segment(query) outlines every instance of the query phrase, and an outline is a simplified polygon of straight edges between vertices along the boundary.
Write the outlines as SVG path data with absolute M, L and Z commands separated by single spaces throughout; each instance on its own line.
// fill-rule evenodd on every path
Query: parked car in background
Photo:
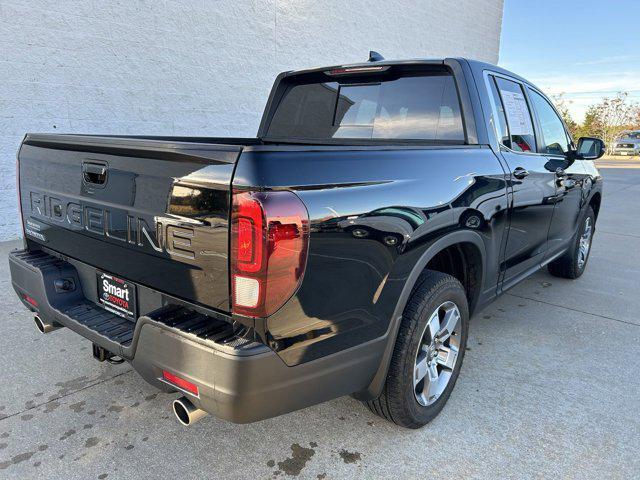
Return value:
M 434 418 L 446 403 L 458 377 L 465 353 L 470 317 L 508 289 L 545 266 L 558 277 L 577 279 L 585 271 L 601 202 L 602 178 L 592 161 L 604 155 L 605 143 L 592 137 L 573 140 L 550 100 L 530 82 L 497 66 L 459 58 L 388 62 L 373 53 L 368 63 L 285 72 L 276 79 L 256 138 L 196 138 L 27 134 L 18 153 L 18 184 L 25 247 L 10 254 L 12 283 L 23 304 L 34 313 L 36 325 L 43 334 L 65 326 L 91 341 L 97 361 L 128 362 L 145 380 L 163 391 L 183 393 L 172 405 L 177 418 L 187 426 L 209 413 L 234 422 L 253 422 L 349 394 L 363 401 L 373 412 L 403 427 L 418 428 Z
M 625 132 L 615 143 L 612 151 L 613 155 L 636 156 L 640 155 L 640 130 L 636 131 Z

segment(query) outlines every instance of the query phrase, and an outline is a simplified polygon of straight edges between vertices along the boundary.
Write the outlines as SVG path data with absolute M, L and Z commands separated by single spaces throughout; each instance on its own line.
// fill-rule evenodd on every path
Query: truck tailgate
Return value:
M 19 190 L 26 241 L 30 249 L 43 247 L 94 266 L 99 270 L 180 298 L 224 311 L 229 311 L 228 248 L 228 230 L 231 178 L 242 146 L 137 137 L 106 137 L 66 135 L 26 135 L 18 159 Z

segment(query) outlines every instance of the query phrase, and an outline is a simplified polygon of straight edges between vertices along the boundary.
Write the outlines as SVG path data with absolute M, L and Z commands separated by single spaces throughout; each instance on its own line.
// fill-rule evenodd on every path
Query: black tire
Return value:
M 447 401 L 458 377 L 464 357 L 467 339 L 469 316 L 467 300 L 464 288 L 456 278 L 440 272 L 426 270 L 421 275 L 404 310 L 385 384 L 381 395 L 374 400 L 365 402 L 372 412 L 400 426 L 413 429 L 422 427 L 438 415 Z M 450 376 L 445 388 L 433 403 L 424 406 L 419 403 L 415 391 L 413 379 L 418 349 L 425 335 L 429 318 L 439 307 L 450 302 L 456 305 L 461 318 L 460 331 L 451 336 L 458 342 L 458 352 L 453 369 L 449 370 Z
M 595 230 L 595 223 L 596 219 L 595 214 L 591 206 L 588 206 L 580 221 L 578 230 L 570 248 L 559 258 L 548 264 L 548 270 L 551 275 L 562 278 L 573 279 L 579 278 L 585 271 L 591 251 L 591 244 Z M 590 232 L 590 244 L 584 262 L 580 262 L 580 253 L 581 239 L 586 229 L 587 219 L 591 228 Z

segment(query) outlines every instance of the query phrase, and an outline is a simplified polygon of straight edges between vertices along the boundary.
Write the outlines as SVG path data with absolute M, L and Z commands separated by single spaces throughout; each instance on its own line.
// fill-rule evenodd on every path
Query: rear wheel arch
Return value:
M 408 428 L 419 428 L 433 419 L 444 406 L 456 382 L 464 356 L 467 337 L 469 314 L 465 290 L 459 281 L 451 275 L 436 271 L 424 270 L 404 311 L 384 387 L 380 395 L 375 399 L 366 403 L 372 412 L 398 425 Z
M 472 253 L 479 260 L 480 272 L 475 276 L 477 285 L 472 292 L 473 303 L 469 301 L 470 312 L 473 312 L 473 308 L 478 302 L 484 280 L 486 270 L 486 250 L 484 242 L 479 233 L 471 230 L 459 230 L 439 239 L 429 246 L 416 263 L 407 279 L 400 295 L 392 316 L 389 328 L 386 334 L 387 338 L 385 349 L 379 366 L 369 386 L 366 390 L 354 393 L 354 397 L 360 400 L 370 400 L 377 397 L 383 388 L 404 310 L 421 275 L 427 269 L 431 262 L 444 252 L 453 249 L 462 249 Z
M 476 244 L 468 242 L 461 242 L 447 247 L 438 252 L 428 263 L 425 267 L 425 270 L 437 271 L 451 275 L 459 281 L 464 287 L 466 294 L 470 312 L 472 313 L 477 303 L 479 295 L 482 289 L 483 275 L 485 270 L 483 263 L 483 254 Z

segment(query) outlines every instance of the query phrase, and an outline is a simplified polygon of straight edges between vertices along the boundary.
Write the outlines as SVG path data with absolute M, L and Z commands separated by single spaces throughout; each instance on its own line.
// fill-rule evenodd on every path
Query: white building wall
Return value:
M 274 76 L 285 70 L 366 60 L 369 49 L 377 50 L 387 58 L 466 56 L 495 63 L 498 59 L 503 0 L 189 0 L 185 1 L 101 0 L 0 0 L 0 241 L 20 235 L 15 190 L 15 154 L 25 132 L 237 136 L 254 136 Z

